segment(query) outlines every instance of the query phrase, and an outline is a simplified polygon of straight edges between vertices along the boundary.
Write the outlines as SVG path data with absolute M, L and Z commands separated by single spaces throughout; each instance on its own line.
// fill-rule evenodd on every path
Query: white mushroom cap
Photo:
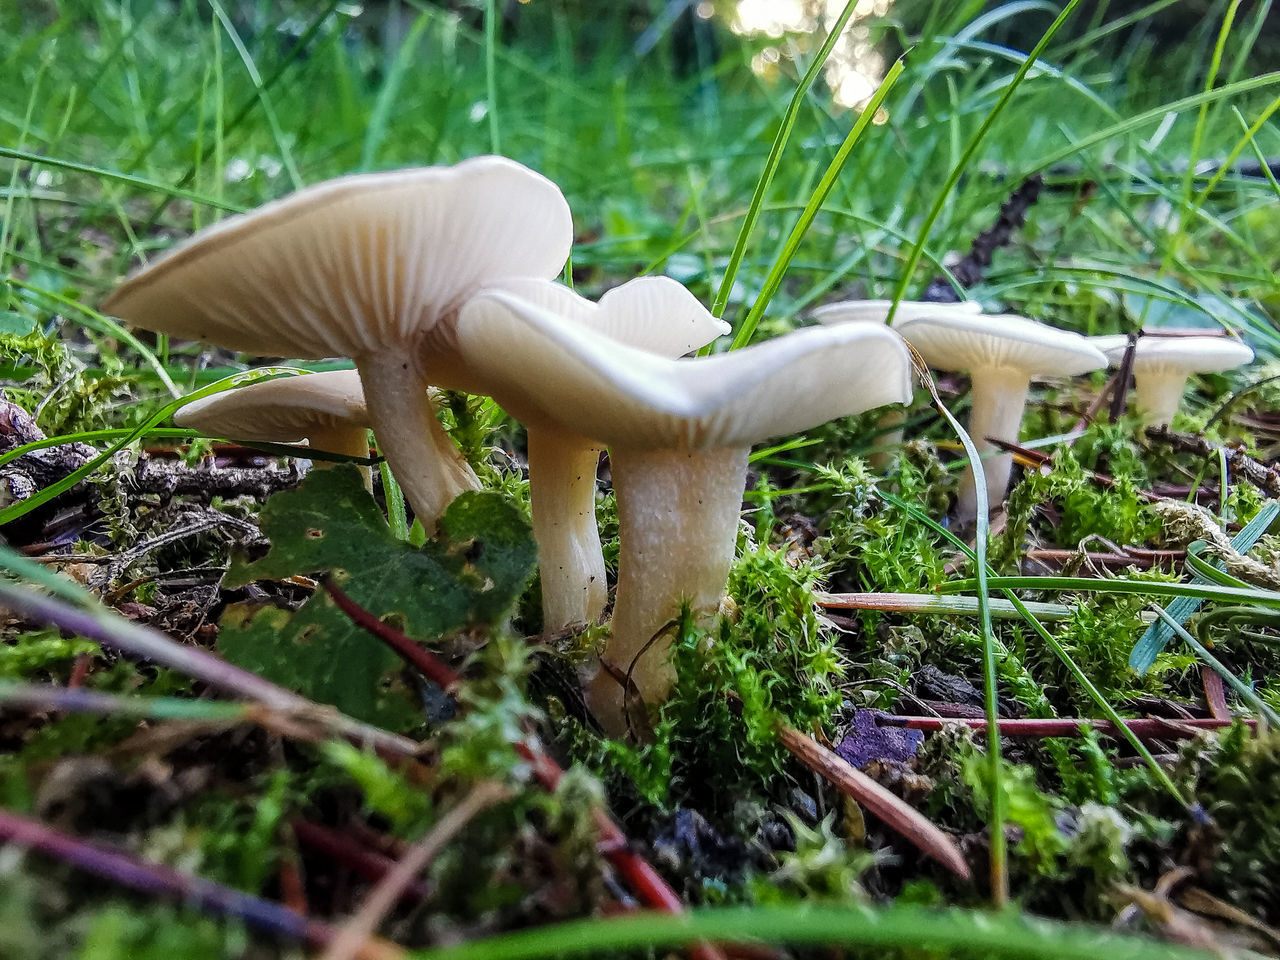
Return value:
M 882 299 L 841 301 L 825 304 L 813 309 L 809 315 L 822 324 L 832 324 L 854 322 L 885 322 L 892 304 L 892 300 Z M 900 301 L 894 316 L 895 324 L 922 317 L 938 314 L 982 314 L 982 305 L 975 300 L 946 303 L 915 301 Z
M 1012 469 L 1012 456 L 1004 454 L 991 455 L 997 446 L 986 438 L 1017 442 L 1031 377 L 1038 375 L 1075 376 L 1105 365 L 1105 356 L 1079 335 L 1017 316 L 952 314 L 913 318 L 892 324 L 931 367 L 951 371 L 969 371 L 972 382 L 972 409 L 968 428 L 977 449 L 983 455 L 988 504 L 993 507 L 1004 499 Z M 977 515 L 977 480 L 972 470 L 967 470 L 960 486 L 957 508 L 961 523 L 973 523 Z
M 573 416 L 554 421 L 511 399 L 508 387 L 509 373 L 491 365 L 482 371 L 465 362 L 455 344 L 440 356 L 450 355 L 460 387 L 493 395 L 528 426 L 528 451 L 532 518 L 542 576 L 543 629 L 556 630 L 575 622 L 591 622 L 599 617 L 607 600 L 605 568 L 595 513 L 596 474 L 601 442 L 581 435 Z M 728 331 L 728 325 L 712 316 L 683 285 L 664 277 L 641 277 L 606 292 L 597 304 L 551 281 L 527 280 L 503 284 L 503 289 L 554 316 L 564 325 L 574 325 L 621 344 L 672 359 L 704 345 Z M 424 358 L 434 345 L 423 343 Z
M 1161 369 L 1184 374 L 1223 372 L 1251 362 L 1254 358 L 1254 351 L 1247 345 L 1232 337 L 1206 335 L 1202 336 L 1144 336 L 1137 339 L 1133 362 L 1135 371 Z M 1126 334 L 1091 337 L 1090 342 L 1106 355 L 1112 367 L 1121 364 L 1130 340 Z
M 671 360 L 617 342 L 582 327 L 567 324 L 539 306 L 503 291 L 488 291 L 467 302 L 457 323 L 458 345 L 468 367 L 489 379 L 505 378 L 504 406 L 510 396 L 517 417 L 527 413 L 545 421 L 572 425 L 576 432 L 601 442 L 637 448 L 697 448 L 747 446 L 764 438 L 800 431 L 839 416 L 857 413 L 884 404 L 909 402 L 912 387 L 909 357 L 899 337 L 887 328 L 859 325 L 809 328 L 745 349 L 704 358 Z
M 560 190 L 547 179 L 504 157 L 479 157 L 453 166 L 351 176 L 310 187 L 245 215 L 230 218 L 202 232 L 124 282 L 103 304 L 103 309 L 150 329 L 258 354 L 316 358 L 345 355 L 355 361 L 381 448 L 420 521 L 430 530 L 457 493 L 480 486 L 476 477 L 452 447 L 435 417 L 418 362 L 418 344 L 438 326 L 447 327 L 464 301 L 480 288 L 508 277 L 552 278 L 560 272 L 572 243 L 572 218 Z
M 1104 366 L 1107 358 L 1081 335 L 1014 315 L 968 315 L 954 312 L 945 316 L 935 315 L 907 318 L 892 325 L 933 368 L 949 371 L 970 371 L 988 368 L 1006 368 L 1022 371 L 1029 375 L 1076 376 Z
M 1252 361 L 1255 353 L 1245 344 L 1229 337 L 1207 336 L 1145 336 L 1137 338 L 1132 366 L 1136 388 L 1136 405 L 1143 411 L 1145 423 L 1149 425 L 1167 425 L 1171 423 L 1179 405 L 1187 377 L 1193 373 L 1214 373 L 1229 370 Z M 1092 337 L 1092 342 L 1106 354 L 1112 366 L 1120 366 L 1128 349 L 1129 339 L 1127 335 Z
M 559 283 L 529 279 L 505 282 L 500 288 L 567 321 L 587 327 L 611 340 L 660 356 L 678 357 L 700 348 L 730 331 L 728 323 L 713 316 L 689 290 L 673 279 L 663 276 L 639 277 L 606 291 L 595 303 Z
M 217 393 L 185 405 L 173 415 L 177 425 L 198 430 L 206 435 L 248 441 L 288 443 L 298 443 L 320 430 L 327 431 L 337 428 L 367 429 L 370 424 L 359 377 L 355 370 L 342 370 L 272 379 Z
M 564 264 L 572 241 L 572 218 L 560 190 L 550 181 L 515 162 L 499 157 L 479 157 L 455 165 L 349 176 L 312 186 L 246 214 L 230 217 L 206 229 L 130 277 L 103 302 L 102 309 L 145 328 L 255 354 L 313 358 L 365 355 L 414 337 L 452 313 L 479 287 L 508 276 L 556 277 Z

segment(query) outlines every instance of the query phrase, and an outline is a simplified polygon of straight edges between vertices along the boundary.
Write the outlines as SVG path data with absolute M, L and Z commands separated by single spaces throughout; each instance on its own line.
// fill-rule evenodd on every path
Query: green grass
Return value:
M 125 272 L 221 217 L 337 174 L 453 161 L 496 150 L 537 168 L 562 186 L 576 217 L 572 281 L 589 296 L 647 271 L 677 277 L 734 326 L 733 347 L 792 329 L 811 305 L 840 297 L 916 298 L 991 223 L 1002 201 L 1029 175 L 1043 174 L 1047 187 L 1022 230 L 969 295 L 995 311 L 1018 312 L 1088 333 L 1136 330 L 1143 322 L 1227 327 L 1243 332 L 1263 359 L 1280 359 L 1280 186 L 1272 176 L 1238 177 L 1236 163 L 1280 156 L 1280 75 L 1257 68 L 1263 21 L 1234 0 L 1212 4 L 1198 31 L 1171 54 L 1136 31 L 1170 4 L 1161 0 L 1128 17 L 1110 14 L 1106 4 L 929 4 L 905 0 L 869 33 L 892 67 L 866 112 L 838 110 L 821 79 L 826 53 L 819 36 L 790 38 L 796 60 L 771 81 L 751 72 L 752 57 L 777 41 L 733 35 L 720 18 L 693 35 L 690 55 L 659 4 L 522 3 L 512 24 L 496 0 L 457 4 L 459 12 L 422 0 L 354 5 L 77 0 L 22 0 L 0 14 L 0 184 L 4 185 L 0 256 L 7 297 L 0 314 L 35 331 L 4 339 L 0 372 L 15 391 L 42 404 L 41 423 L 54 435 L 107 443 L 99 460 L 33 498 L 0 510 L 0 523 L 26 515 L 135 439 L 183 439 L 164 425 L 182 392 L 221 390 L 248 358 L 202 363 L 200 347 L 132 334 L 93 307 Z M 1014 591 L 1189 597 L 1275 609 L 1274 590 L 1140 580 L 1004 577 L 985 567 L 985 527 L 974 579 L 941 581 L 943 538 L 919 504 L 945 486 L 943 475 L 865 506 L 866 475 L 840 465 L 860 441 L 836 429 L 760 453 L 757 529 L 768 538 L 783 504 L 801 504 L 833 526 L 859 523 L 909 558 L 830 554 L 877 590 L 1001 591 L 1025 619 L 992 626 L 980 595 L 978 632 L 928 617 L 926 634 L 985 681 L 989 717 L 1012 688 L 1029 703 L 1037 681 L 1028 636 L 1060 660 L 1076 687 L 1046 694 L 1060 710 L 1083 701 L 1118 719 L 1100 684 L 1022 605 Z M 730 921 L 791 938 L 894 946 L 913 945 L 918 917 L 886 913 L 860 933 L 842 934 L 860 915 L 834 910 L 818 919 L 783 907 L 665 921 L 543 928 L 493 944 L 480 943 L 438 955 L 553 956 L 588 934 L 601 950 L 722 935 Z M 954 895 L 970 905 L 1040 876 L 1026 851 L 1004 852 L 1002 822 L 1031 814 L 1008 810 L 999 750 L 990 751 L 986 774 L 996 815 L 970 831 L 991 830 L 991 889 Z M 1048 956 L 1050 937 L 957 913 L 937 922 L 935 948 L 1001 948 L 1007 956 Z M 908 642 L 889 652 L 856 650 L 849 667 L 859 683 L 906 678 L 917 654 Z M 942 779 L 935 815 L 982 818 L 964 787 Z M 1158 770 L 1148 776 L 1183 808 L 1185 782 Z M 920 418 L 928 437 L 950 439 L 945 422 Z M 1087 931 L 1071 942 L 1082 956 L 1103 942 Z M 1246 700 L 1256 678 L 1223 671 Z M 895 624 L 894 643 L 919 628 L 920 618 Z M 403 508 L 391 505 L 397 536 L 409 536 Z M 156 691 L 153 707 L 170 712 L 167 689 Z M 1173 692 L 1190 693 L 1185 677 L 1172 677 Z

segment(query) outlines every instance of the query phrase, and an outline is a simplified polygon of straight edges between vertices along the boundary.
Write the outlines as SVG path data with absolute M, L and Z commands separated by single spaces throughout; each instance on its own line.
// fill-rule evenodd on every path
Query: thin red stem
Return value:
M 1090 727 L 1104 733 L 1113 734 L 1117 732 L 1111 721 L 1100 719 L 1033 719 L 1000 719 L 999 728 L 1001 735 L 1017 737 L 1069 737 L 1081 735 L 1082 728 Z M 1224 728 L 1234 722 L 1233 718 L 1223 719 L 1198 718 L 1176 720 L 1155 718 L 1125 720 L 1125 726 L 1132 732 L 1143 739 L 1183 739 L 1193 737 L 1198 731 Z M 976 718 L 889 717 L 880 717 L 880 723 L 926 731 L 941 731 L 949 724 L 961 724 L 977 730 L 986 730 L 986 719 Z M 1252 728 L 1256 725 L 1256 720 L 1237 718 Z
M 639 900 L 649 908 L 673 914 L 684 912 L 684 903 L 650 863 L 633 851 L 626 835 L 606 811 L 597 808 L 594 815 L 599 836 L 598 850 L 625 881 Z M 323 587 L 339 608 L 355 623 L 386 644 L 407 662 L 446 690 L 451 690 L 460 680 L 460 675 L 434 654 L 422 647 L 407 635 L 386 624 L 358 605 L 327 578 L 322 581 Z M 531 765 L 534 778 L 548 792 L 554 791 L 565 771 L 536 744 L 526 740 L 515 744 L 516 752 Z M 689 947 L 693 960 L 725 960 L 723 952 L 713 944 L 699 943 Z

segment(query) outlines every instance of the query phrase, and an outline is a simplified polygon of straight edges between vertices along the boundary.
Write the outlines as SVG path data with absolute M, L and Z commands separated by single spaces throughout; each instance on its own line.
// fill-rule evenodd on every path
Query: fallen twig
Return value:
M 510 795 L 507 788 L 493 781 L 480 781 L 460 802 L 439 818 L 425 836 L 415 844 L 375 886 L 366 897 L 358 910 L 329 944 L 320 960 L 357 960 L 364 945 L 372 938 L 378 926 L 418 875 L 426 868 L 444 846 L 481 811 Z
M 1110 720 L 1089 718 L 1046 719 L 1029 718 L 1025 719 L 1000 719 L 999 730 L 1002 736 L 1019 737 L 1067 737 L 1080 736 L 1083 729 L 1090 728 L 1106 734 L 1118 734 L 1115 726 Z M 1144 718 L 1123 721 L 1128 730 L 1143 739 L 1189 739 L 1201 731 L 1219 729 L 1229 726 L 1238 720 L 1251 728 L 1256 727 L 1256 721 L 1246 718 L 1231 718 L 1223 719 L 1207 718 L 1185 719 Z M 981 732 L 987 728 L 986 718 L 951 718 L 880 716 L 879 723 L 926 731 L 942 731 L 950 724 L 959 724 Z
M 605 810 L 596 807 L 593 814 L 599 837 L 598 850 L 629 886 L 639 900 L 650 908 L 670 913 L 683 913 L 685 908 L 684 902 L 648 862 L 630 849 L 630 841 Z M 379 620 L 352 600 L 329 579 L 322 582 L 325 590 L 338 606 L 351 617 L 355 623 L 386 644 L 411 665 L 420 670 L 446 690 L 453 689 L 460 681 L 460 675 L 433 653 L 419 645 L 412 638 Z M 554 792 L 564 773 L 563 769 L 535 743 L 526 740 L 513 745 L 514 749 L 529 763 L 535 780 L 549 792 Z M 695 960 L 724 960 L 724 955 L 717 947 L 707 944 L 696 944 L 689 949 Z
M 179 643 L 157 630 L 132 622 L 109 611 L 77 607 L 57 598 L 9 583 L 0 582 L 0 606 L 39 622 L 53 624 L 134 657 L 174 669 L 200 680 L 237 698 L 247 698 L 278 711 L 308 716 L 355 740 L 399 755 L 414 756 L 421 747 L 414 741 L 347 717 L 330 707 L 324 707 L 250 672 L 233 665 L 200 648 Z
M 85 841 L 60 832 L 38 822 L 0 809 L 0 839 L 42 852 L 79 869 L 136 891 L 186 902 L 220 915 L 238 918 L 251 926 L 321 949 L 334 941 L 338 932 L 332 925 L 299 914 L 281 905 L 166 866 L 145 862 L 122 850 Z M 367 940 L 353 956 L 353 960 L 401 960 L 406 954 L 400 947 L 381 939 Z
M 1146 429 L 1146 436 L 1152 440 L 1170 445 L 1176 449 L 1206 457 L 1222 455 L 1229 468 L 1271 497 L 1280 497 L 1280 466 L 1263 464 L 1240 449 L 1213 443 L 1204 436 L 1176 432 L 1165 426 L 1153 426 Z
M 909 841 L 924 853 L 961 877 L 967 879 L 971 876 L 969 867 L 952 839 L 921 813 L 835 753 L 789 725 L 779 721 L 776 726 L 780 742 L 804 765 L 821 776 L 842 792 L 867 808 L 889 827 Z

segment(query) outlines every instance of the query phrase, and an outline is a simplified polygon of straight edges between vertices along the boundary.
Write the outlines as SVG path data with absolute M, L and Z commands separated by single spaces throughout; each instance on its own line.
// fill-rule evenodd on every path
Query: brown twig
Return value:
M 1113 736 L 1118 732 L 1110 720 L 1081 718 L 1077 719 L 1031 719 L 1000 719 L 999 729 L 1002 736 L 1021 737 L 1069 737 L 1081 735 L 1082 728 L 1090 728 Z M 1203 730 L 1221 729 L 1238 720 L 1253 728 L 1257 721 L 1245 718 L 1231 718 L 1223 719 L 1203 718 L 1180 720 L 1157 718 L 1124 720 L 1126 728 L 1142 739 L 1188 739 Z M 960 724 L 978 731 L 985 731 L 987 724 L 985 718 L 950 718 L 883 716 L 879 721 L 885 724 L 932 732 L 944 730 L 948 724 Z
M 969 251 L 950 271 L 962 287 L 969 288 L 980 282 L 991 263 L 995 251 L 1010 244 L 1015 231 L 1023 226 L 1028 211 L 1037 201 L 1043 186 L 1043 177 L 1036 173 L 1018 185 L 1003 204 L 992 226 L 981 232 L 974 240 Z M 924 296 L 925 300 L 940 302 L 954 302 L 958 300 L 957 294 L 945 277 L 938 276 L 931 281 Z
M 478 813 L 508 797 L 511 793 L 506 787 L 493 781 L 480 781 L 460 802 L 439 818 L 425 836 L 415 844 L 375 886 L 366 897 L 358 910 L 330 943 L 319 960 L 357 960 L 362 948 L 407 889 L 451 839 L 461 832 Z
M 394 868 L 396 861 L 382 852 L 366 849 L 341 832 L 304 820 L 296 820 L 290 825 L 299 844 L 323 854 L 337 862 L 365 880 L 376 883 L 384 879 Z M 428 894 L 426 886 L 417 882 L 411 882 L 400 891 L 405 900 L 420 901 Z
M 1153 426 L 1146 429 L 1146 436 L 1155 441 L 1168 444 L 1174 448 L 1204 457 L 1223 455 L 1229 468 L 1271 497 L 1280 497 L 1280 466 L 1264 464 L 1249 456 L 1242 450 L 1213 443 L 1203 436 L 1176 432 L 1165 426 Z
M 1206 702 L 1212 718 L 1222 721 L 1230 721 L 1231 715 L 1226 699 L 1223 679 L 1216 671 L 1206 664 L 1202 664 L 1200 670 Z
M 38 822 L 0 809 L 0 838 L 46 854 L 79 869 L 133 890 L 195 905 L 212 913 L 238 918 L 249 925 L 322 949 L 335 939 L 337 932 L 331 925 L 297 913 L 281 905 L 166 866 L 145 862 L 120 849 L 75 838 Z M 352 960 L 401 960 L 406 954 L 399 946 L 378 938 L 365 943 Z
M 780 741 L 802 764 L 825 779 L 842 792 L 867 808 L 889 827 L 901 835 L 924 853 L 961 877 L 967 879 L 971 876 L 969 867 L 952 839 L 931 821 L 870 777 L 855 768 L 840 756 L 789 725 L 778 721 L 776 728 Z
M 675 914 L 684 912 L 684 903 L 670 886 L 645 859 L 631 851 L 629 840 L 605 810 L 597 808 L 592 813 L 597 827 L 599 851 L 623 879 L 642 903 L 653 909 Z M 452 689 L 460 680 L 460 675 L 433 653 L 419 645 L 406 635 L 379 620 L 348 597 L 330 580 L 324 580 L 324 588 L 337 605 L 358 625 L 386 644 L 410 664 L 434 680 L 445 690 Z M 530 738 L 513 745 L 516 750 L 531 766 L 534 779 L 548 791 L 553 792 L 563 776 L 563 769 Z M 723 952 L 713 945 L 701 943 L 690 946 L 690 954 L 697 960 L 725 960 Z
M 1121 378 L 1119 372 L 1111 376 L 1101 390 L 1089 404 L 1069 432 L 1073 434 L 1078 434 L 1085 430 L 1092 424 L 1107 401 L 1108 396 L 1114 396 L 1116 391 L 1120 389 Z M 1074 445 L 1076 437 L 1067 442 L 1068 446 Z
M 1159 550 L 1145 551 L 1141 554 L 1135 553 L 1106 553 L 1063 549 L 1041 548 L 1034 548 L 1026 551 L 1025 559 L 1045 562 L 1063 563 L 1082 558 L 1091 564 L 1120 568 L 1131 566 L 1149 568 L 1165 563 L 1171 563 L 1185 559 L 1185 550 Z

